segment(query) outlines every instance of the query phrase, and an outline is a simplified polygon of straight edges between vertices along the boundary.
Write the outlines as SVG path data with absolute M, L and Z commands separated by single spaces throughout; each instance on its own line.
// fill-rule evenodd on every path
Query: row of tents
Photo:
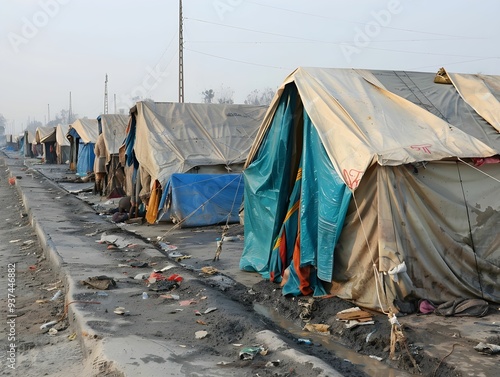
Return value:
M 95 123 L 91 134 L 81 119 L 71 125 L 67 134 L 80 141 L 71 143 L 69 159 L 79 173 L 91 167 L 92 147 L 85 153 L 81 144 L 95 143 L 100 134 L 104 136 L 109 153 L 110 180 L 137 201 L 146 202 L 148 223 L 167 219 L 193 226 L 237 220 L 238 209 L 243 200 L 244 248 L 240 263 L 241 270 L 259 272 L 263 277 L 281 284 L 285 295 L 335 295 L 370 309 L 398 312 L 408 303 L 423 298 L 439 303 L 457 298 L 480 297 L 500 304 L 500 235 L 496 228 L 500 219 L 500 76 L 449 73 L 442 68 L 438 73 L 346 69 L 299 68 L 285 79 L 268 108 L 239 105 L 193 104 L 138 102 L 115 129 L 103 114 Z M 230 187 L 221 198 L 217 195 Z

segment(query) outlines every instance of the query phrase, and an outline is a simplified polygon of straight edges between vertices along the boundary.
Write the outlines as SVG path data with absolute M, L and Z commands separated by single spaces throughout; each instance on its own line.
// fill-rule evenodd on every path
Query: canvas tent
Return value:
M 70 157 L 70 142 L 66 136 L 69 130 L 69 125 L 58 124 L 56 127 L 56 144 L 57 164 L 63 164 L 68 162 Z
M 88 173 L 93 171 L 93 166 L 95 157 L 94 152 L 94 146 L 97 140 L 98 134 L 98 123 L 96 119 L 92 119 L 82 118 L 83 119 L 78 119 L 69 126 L 67 137 L 70 142 L 70 170 L 76 170 L 76 174 L 80 176 L 86 176 Z
M 107 184 L 104 192 L 108 194 L 116 190 L 122 192 L 125 184 L 124 179 L 125 176 L 123 168 L 119 161 L 119 151 L 125 139 L 129 116 L 120 114 L 102 114 L 97 119 L 99 133 L 103 135 L 106 152 L 106 169 L 107 173 L 106 180 Z
M 38 127 L 35 133 L 36 143 L 42 145 L 42 158 L 44 162 L 49 163 L 56 163 L 56 153 L 55 149 L 56 135 L 56 128 L 52 126 L 46 127 Z
M 376 71 L 345 69 L 299 68 L 287 77 L 275 96 L 250 152 L 245 171 L 245 246 L 240 262 L 240 269 L 260 272 L 265 277 L 282 284 L 284 294 L 333 294 L 367 308 L 398 311 L 401 302 L 425 298 L 438 303 L 457 298 L 481 297 L 494 302 L 500 302 L 500 237 L 496 228 L 500 218 L 500 167 L 498 156 L 500 149 L 499 120 L 500 76 L 452 74 L 442 70 L 439 75 L 417 72 Z
M 258 128 L 266 111 L 266 107 L 259 106 L 224 104 L 159 103 L 139 102 L 130 111 L 131 116 L 125 145 L 127 184 L 127 194 L 137 198 L 149 197 L 148 214 L 148 222 L 154 222 L 157 218 L 158 206 L 162 208 L 168 202 L 166 195 L 175 195 L 175 192 L 164 190 L 172 174 L 177 173 L 224 174 L 240 172 Z M 131 181 L 138 173 L 139 178 L 135 182 Z M 166 220 L 169 218 L 159 217 Z

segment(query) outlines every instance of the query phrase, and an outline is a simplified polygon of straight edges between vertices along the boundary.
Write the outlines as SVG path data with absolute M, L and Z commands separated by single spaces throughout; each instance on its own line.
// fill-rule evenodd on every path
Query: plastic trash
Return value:
M 62 292 L 61 290 L 58 290 L 51 299 L 50 301 L 54 301 L 58 299 L 61 296 Z
M 40 326 L 41 331 L 42 330 L 50 328 L 56 324 L 57 324 L 58 321 L 54 321 L 56 320 L 45 323 Z
M 197 339 L 201 339 L 205 338 L 208 334 L 208 332 L 204 330 L 199 330 L 201 331 L 196 331 L 195 334 L 195 338 Z
M 246 347 L 241 350 L 239 354 L 239 358 L 242 360 L 251 360 L 259 353 L 263 352 L 264 350 L 265 349 L 261 346 L 257 346 L 259 347 Z
M 142 299 L 148 299 L 149 297 L 147 292 L 143 292 L 142 295 Z
M 313 344 L 312 340 L 304 338 L 301 338 L 297 339 L 297 341 L 299 344 L 311 345 Z

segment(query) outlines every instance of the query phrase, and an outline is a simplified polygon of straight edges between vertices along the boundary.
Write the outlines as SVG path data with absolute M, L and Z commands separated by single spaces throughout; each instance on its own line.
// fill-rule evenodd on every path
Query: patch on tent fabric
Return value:
M 487 302 L 483 300 L 479 299 L 457 299 L 455 300 L 446 302 L 438 306 L 434 311 L 435 314 L 445 316 L 466 316 L 481 317 L 487 314 L 489 307 Z

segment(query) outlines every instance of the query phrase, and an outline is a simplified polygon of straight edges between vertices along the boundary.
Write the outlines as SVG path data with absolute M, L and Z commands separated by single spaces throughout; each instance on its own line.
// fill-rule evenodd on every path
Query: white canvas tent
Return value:
M 42 158 L 45 162 L 50 163 L 56 163 L 56 152 L 54 147 L 56 140 L 56 128 L 52 126 L 47 127 L 38 127 L 35 133 L 36 143 L 42 145 Z
M 106 153 L 106 186 L 105 191 L 107 195 L 115 191 L 115 195 L 120 195 L 124 193 L 124 188 L 125 184 L 124 179 L 125 175 L 124 168 L 119 161 L 119 155 L 120 147 L 122 146 L 126 136 L 126 131 L 129 119 L 129 116 L 120 114 L 102 114 L 97 118 L 99 126 L 99 132 L 101 132 L 103 136 Z
M 56 146 L 57 160 L 58 164 L 63 164 L 69 162 L 70 154 L 70 142 L 66 136 L 69 130 L 69 125 L 58 124 L 56 127 Z
M 437 77 L 432 73 L 310 68 L 299 68 L 287 77 L 275 96 L 249 155 L 245 172 L 245 247 L 240 264 L 241 269 L 257 271 L 284 285 L 283 293 L 331 293 L 368 308 L 398 311 L 397 302 L 423 298 L 441 302 L 457 298 L 481 297 L 500 303 L 500 237 L 496 227 L 500 219 L 500 167 L 498 156 L 500 152 L 499 115 L 500 77 L 442 73 Z M 300 231 L 293 233 L 288 221 L 295 213 Z M 297 206 L 287 207 L 298 186 Z M 272 146 L 288 143 L 281 151 Z M 288 249 L 284 245 L 284 228 L 286 232 Z
M 131 193 L 137 186 L 129 180 L 133 173 L 126 168 L 127 180 L 127 194 L 134 196 L 146 196 L 156 187 L 163 187 L 173 173 L 183 173 L 194 171 L 200 173 L 217 173 L 240 172 L 257 131 L 266 111 L 267 107 L 259 106 L 228 104 L 159 103 L 139 102 L 130 110 L 131 120 L 125 147 L 127 158 L 127 166 L 131 166 L 133 157 L 138 163 L 142 190 L 135 190 L 135 195 Z

